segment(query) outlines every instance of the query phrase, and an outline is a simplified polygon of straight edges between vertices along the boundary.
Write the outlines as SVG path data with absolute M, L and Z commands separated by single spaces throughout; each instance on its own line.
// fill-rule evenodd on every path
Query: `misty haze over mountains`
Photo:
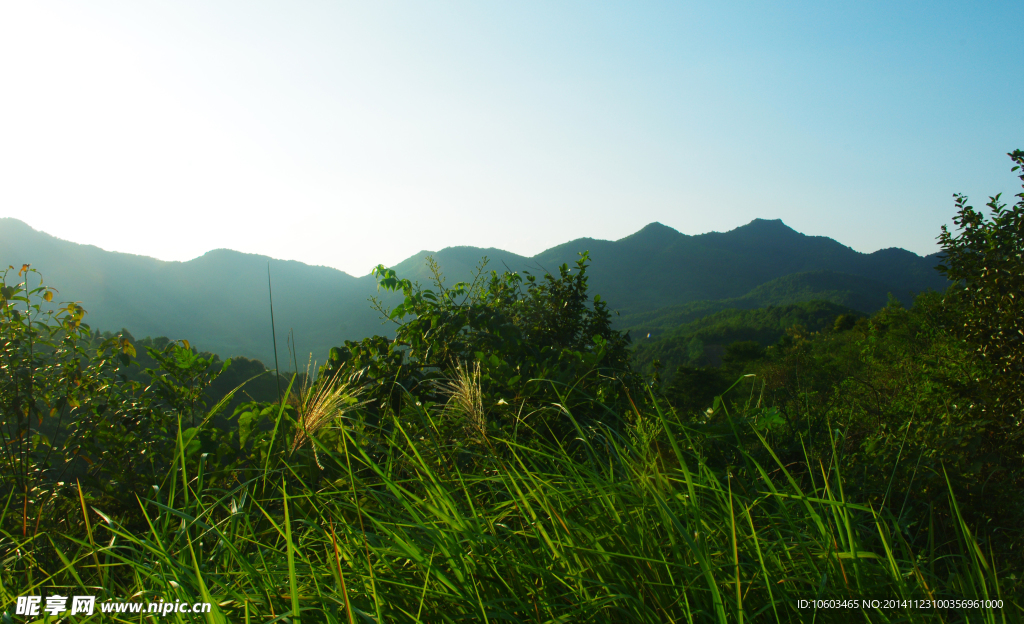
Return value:
M 391 323 L 383 324 L 366 299 L 378 294 L 373 276 L 354 277 L 336 269 L 218 249 L 186 262 L 168 262 L 59 240 L 12 218 L 0 218 L 0 262 L 3 266 L 30 263 L 59 294 L 55 301 L 81 301 L 88 313 L 85 320 L 94 330 L 116 331 L 126 327 L 135 337 L 158 336 L 187 340 L 222 357 L 243 356 L 273 362 L 267 282 L 267 262 L 271 271 L 279 355 L 285 353 L 285 336 L 293 329 L 301 367 L 309 355 L 323 363 L 330 347 L 375 334 L 389 334 Z M 450 285 L 469 278 L 483 256 L 490 258 L 487 270 L 529 271 L 538 276 L 575 262 L 579 252 L 590 251 L 589 290 L 607 300 L 610 310 L 622 312 L 616 320 L 618 328 L 637 327 L 671 308 L 705 302 L 693 308 L 754 307 L 823 299 L 869 313 L 883 305 L 890 293 L 908 304 L 916 292 L 945 289 L 947 282 L 935 269 L 939 254 L 923 257 L 895 247 L 864 255 L 829 238 L 803 235 L 778 220 L 757 220 L 728 232 L 689 236 L 656 222 L 617 241 L 582 238 L 559 245 L 530 258 L 501 250 L 465 246 L 420 252 L 393 267 L 400 276 L 430 284 L 425 258 L 433 255 Z

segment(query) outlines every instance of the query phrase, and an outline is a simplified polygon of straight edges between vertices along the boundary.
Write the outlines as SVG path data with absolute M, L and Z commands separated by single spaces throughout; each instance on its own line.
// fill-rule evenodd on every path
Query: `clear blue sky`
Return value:
M 1024 147 L 1024 2 L 689 3 L 667 2 L 148 2 L 5 2 L 0 10 L 0 216 L 14 216 L 63 239 L 170 260 L 185 260 L 220 247 L 335 267 L 360 276 L 378 263 L 393 264 L 420 250 L 456 245 L 496 247 L 527 255 L 580 236 L 617 240 L 656 220 L 689 234 L 728 230 L 757 218 L 779 218 L 806 234 L 826 235 L 865 253 L 896 245 L 923 254 L 936 251 L 935 236 L 953 214 L 952 193 L 965 191 L 979 207 L 989 194 L 1021 192 L 1005 152 Z

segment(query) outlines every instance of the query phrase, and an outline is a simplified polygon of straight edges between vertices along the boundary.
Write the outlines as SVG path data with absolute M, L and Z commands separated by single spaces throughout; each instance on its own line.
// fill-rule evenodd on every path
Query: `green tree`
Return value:
M 137 375 L 136 348 L 128 332 L 100 335 L 84 323 L 85 310 L 78 302 L 54 303 L 56 289 L 43 285 L 42 276 L 25 264 L 15 275 L 14 266 L 0 273 L 0 499 L 19 502 L 9 507 L 18 513 L 0 514 L 0 533 L 14 523 L 23 535 L 36 523 L 57 521 L 70 505 L 80 507 L 78 482 L 87 501 L 102 500 L 104 508 L 138 513 L 134 496 L 143 494 L 166 475 L 168 467 L 182 459 L 174 453 L 179 431 L 203 411 L 204 390 L 224 367 L 194 353 L 185 342 L 166 343 L 163 351 L 150 350 L 155 367 Z M 232 433 L 213 426 L 199 432 L 200 422 L 181 433 L 188 442 L 185 459 L 194 465 L 203 451 L 218 461 L 236 459 L 236 450 L 226 445 Z
M 991 381 L 994 390 L 992 400 L 997 409 L 1019 422 L 1024 404 L 1024 193 L 1019 193 L 1016 205 L 1009 207 L 1000 201 L 1001 195 L 992 196 L 987 204 L 990 214 L 988 219 L 979 211 L 967 204 L 967 196 L 955 194 L 957 213 L 953 220 L 958 231 L 954 234 L 943 225 L 939 240 L 945 255 L 938 269 L 956 284 L 947 292 L 946 304 L 956 318 L 956 330 L 994 370 Z M 1017 150 L 1008 154 L 1014 163 L 1012 171 L 1016 172 L 1024 166 L 1024 151 Z M 1024 182 L 1024 170 L 1018 177 Z
M 168 342 L 161 348 L 146 347 L 147 353 L 157 364 L 157 368 L 148 368 L 143 371 L 151 380 L 150 386 L 166 405 L 188 420 L 189 426 L 196 426 L 197 418 L 201 420 L 205 413 L 207 405 L 205 393 L 207 389 L 231 364 L 231 359 L 219 363 L 217 356 L 208 353 L 205 357 L 189 344 L 186 339 L 172 342 Z
M 686 355 L 690 363 L 699 364 L 705 359 L 705 346 L 702 340 L 695 336 L 690 341 L 687 346 Z
M 607 406 L 618 406 L 625 414 L 629 393 L 639 394 L 640 382 L 628 366 L 628 336 L 612 329 L 607 304 L 598 296 L 589 299 L 587 279 L 588 254 L 582 253 L 573 270 L 563 263 L 557 275 L 534 276 L 492 271 L 486 278 L 481 266 L 473 282 L 446 287 L 437 265 L 432 263 L 434 289 L 427 289 L 397 276 L 394 270 L 379 266 L 374 271 L 383 290 L 402 293 L 404 300 L 390 311 L 377 301 L 378 309 L 397 325 L 394 340 L 377 336 L 331 349 L 331 358 L 320 374 L 360 379 L 377 385 L 374 396 L 378 408 L 385 405 L 398 414 L 405 396 L 412 395 L 419 401 L 439 400 L 438 382 L 458 373 L 459 367 L 473 360 L 480 363 L 485 396 L 508 411 L 563 404 L 571 389 L 579 407 L 596 398 Z
M 0 484 L 0 494 L 15 494 L 26 498 L 21 508 L 39 517 L 64 483 L 78 478 L 83 485 L 112 494 L 147 478 L 154 461 L 168 452 L 165 434 L 170 423 L 154 410 L 151 398 L 140 384 L 127 381 L 123 371 L 135 354 L 135 348 L 125 336 L 112 336 L 94 346 L 91 329 L 83 322 L 85 311 L 76 301 L 53 307 L 55 289 L 43 285 L 42 278 L 26 264 L 17 272 L 19 283 L 8 283 L 14 267 L 0 275 Z

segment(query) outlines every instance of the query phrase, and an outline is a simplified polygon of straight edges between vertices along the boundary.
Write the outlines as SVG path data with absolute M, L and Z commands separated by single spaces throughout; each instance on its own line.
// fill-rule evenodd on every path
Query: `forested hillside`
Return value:
M 727 347 L 738 342 L 752 342 L 763 348 L 773 345 L 793 332 L 812 333 L 832 328 L 836 325 L 852 324 L 864 315 L 852 309 L 825 301 L 814 301 L 802 303 L 753 309 L 726 309 L 677 326 L 659 336 L 640 334 L 634 337 L 633 363 L 640 372 L 652 373 L 655 360 L 667 372 L 666 381 L 671 380 L 672 372 L 679 366 L 720 366 Z
M 617 327 L 630 330 L 634 336 L 647 336 L 656 337 L 699 319 L 707 317 L 723 310 L 732 309 L 742 310 L 816 301 L 828 302 L 866 314 L 879 310 L 887 304 L 891 295 L 908 307 L 914 299 L 908 294 L 899 295 L 880 282 L 853 275 L 826 271 L 815 271 L 788 275 L 760 285 L 742 297 L 728 299 L 697 301 L 682 305 L 667 307 L 641 313 L 623 314 L 616 319 Z
M 884 305 L 889 293 L 909 304 L 913 293 L 945 288 L 946 280 L 933 269 L 938 260 L 891 248 L 863 255 L 830 239 L 801 235 L 778 221 L 757 220 L 729 232 L 687 236 L 656 222 L 618 241 L 579 239 L 527 258 L 497 249 L 452 246 L 435 253 L 423 251 L 392 267 L 413 281 L 428 282 L 431 274 L 425 258 L 432 255 L 450 285 L 471 278 L 484 255 L 490 259 L 486 271 L 543 274 L 575 261 L 579 252 L 588 251 L 593 264 L 590 286 L 621 316 L 614 319 L 615 328 L 659 333 L 659 327 L 682 323 L 725 308 L 751 308 L 823 299 L 869 313 Z M 127 328 L 132 335 L 188 339 L 223 358 L 240 356 L 272 362 L 274 349 L 270 324 L 268 263 L 273 287 L 275 323 L 279 338 L 292 330 L 299 359 L 325 360 L 329 346 L 378 334 L 391 335 L 393 323 L 383 323 L 366 300 L 379 294 L 372 276 L 353 277 L 334 269 L 217 249 L 187 262 L 169 262 L 112 252 L 56 239 L 11 218 L 0 219 L 0 266 L 30 264 L 60 288 L 57 301 L 87 301 L 92 326 L 109 332 Z

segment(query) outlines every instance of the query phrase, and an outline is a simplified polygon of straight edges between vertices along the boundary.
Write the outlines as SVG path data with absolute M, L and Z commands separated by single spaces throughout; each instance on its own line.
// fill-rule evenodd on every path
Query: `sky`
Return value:
M 462 245 L 498 248 L 529 256 L 578 237 L 617 240 L 656 220 L 687 234 L 730 230 L 756 218 L 779 219 L 804 234 L 828 236 L 863 253 L 898 246 L 923 255 L 937 251 L 936 238 L 955 213 L 952 193 L 966 193 L 977 208 L 999 191 L 1012 203 L 1021 189 L 1005 153 L 1024 146 L 1024 72 L 1019 43 L 1024 27 L 1024 2 L 631 2 L 446 2 L 236 1 L 68 2 L 0 2 L 0 217 L 14 217 L 61 239 L 168 260 L 189 260 L 217 247 L 334 267 L 359 277 L 378 264 L 393 265 L 419 251 Z

